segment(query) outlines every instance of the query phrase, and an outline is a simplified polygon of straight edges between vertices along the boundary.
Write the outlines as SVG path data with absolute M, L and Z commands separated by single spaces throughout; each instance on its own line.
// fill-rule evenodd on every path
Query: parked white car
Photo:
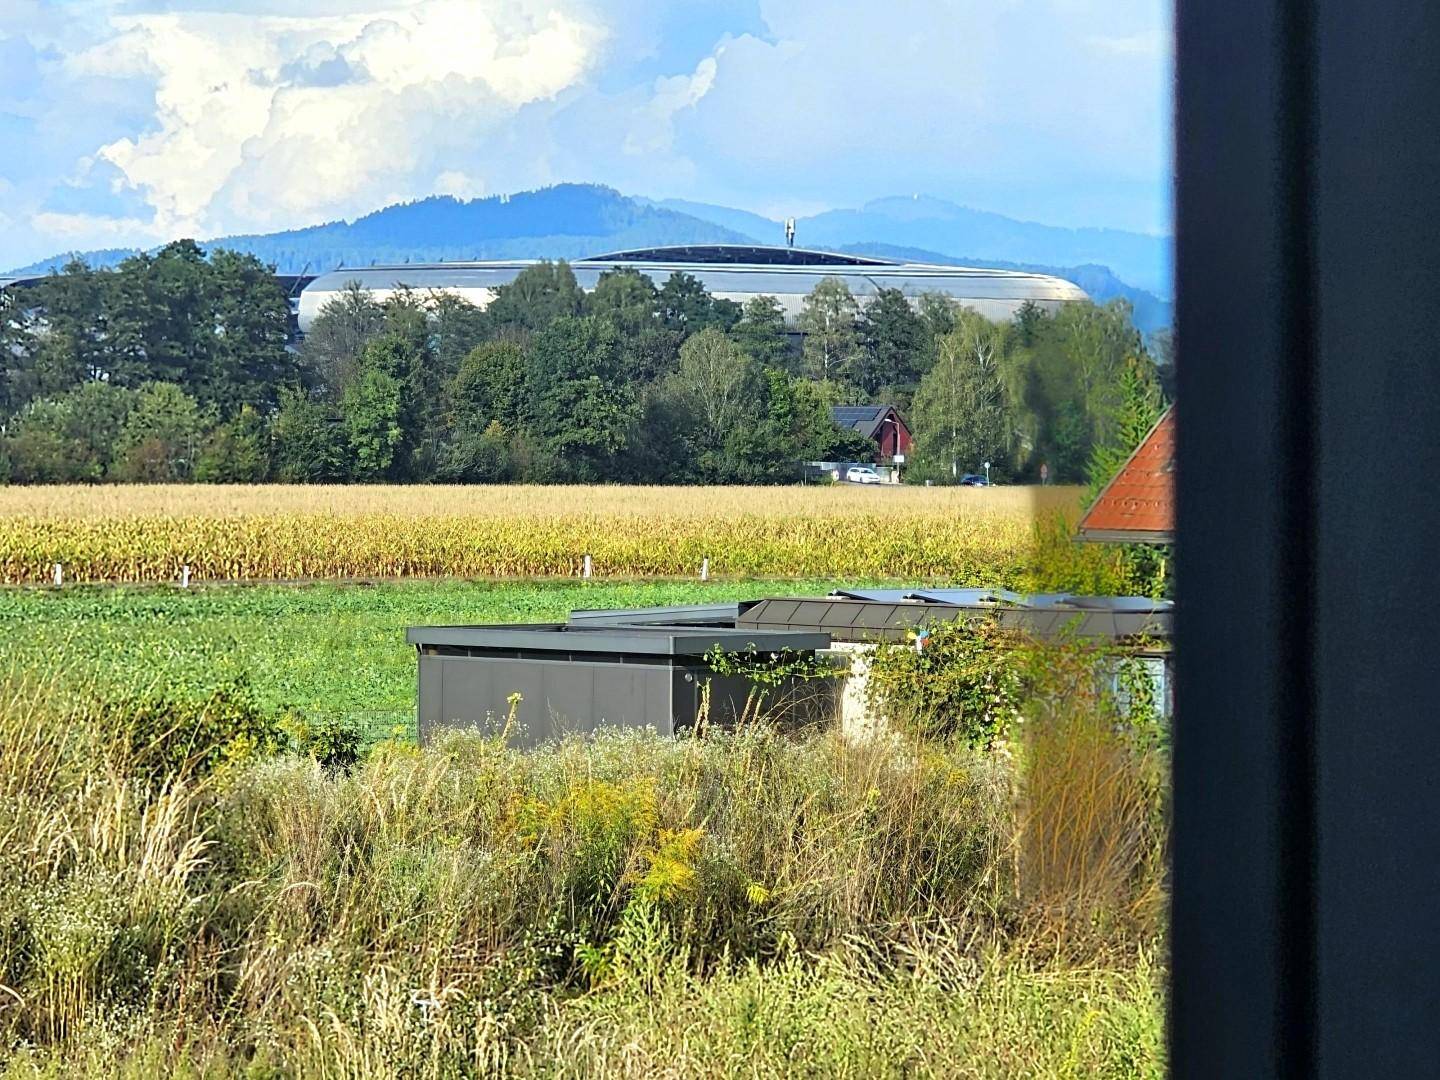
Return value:
M 846 482 L 864 484 L 877 484 L 885 482 L 873 468 L 861 466 L 857 466 L 847 470 L 845 477 Z

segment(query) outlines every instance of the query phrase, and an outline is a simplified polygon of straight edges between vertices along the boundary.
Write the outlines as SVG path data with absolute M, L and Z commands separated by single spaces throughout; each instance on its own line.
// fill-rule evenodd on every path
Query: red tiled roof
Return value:
M 1174 407 L 1165 413 L 1104 490 L 1080 522 L 1079 532 L 1084 539 L 1096 541 L 1170 543 L 1174 538 Z

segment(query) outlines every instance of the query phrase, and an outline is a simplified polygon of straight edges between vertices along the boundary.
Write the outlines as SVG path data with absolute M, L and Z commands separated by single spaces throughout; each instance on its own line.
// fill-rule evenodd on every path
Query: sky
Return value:
M 279 230 L 359 215 L 392 203 L 437 194 L 478 197 L 569 181 L 606 183 L 627 194 L 718 202 L 779 218 L 862 204 L 882 196 L 924 194 L 1033 221 L 1169 233 L 1171 200 L 1171 4 L 1160 0 L 428 0 L 0 0 L 0 267 L 18 266 L 60 252 Z

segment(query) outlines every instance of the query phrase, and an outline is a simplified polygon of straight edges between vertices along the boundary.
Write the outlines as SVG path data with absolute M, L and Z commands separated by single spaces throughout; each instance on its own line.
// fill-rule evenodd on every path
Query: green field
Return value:
M 1164 752 L 1128 743 L 1096 700 L 1037 699 L 1024 738 L 998 753 L 957 739 L 850 744 L 831 730 L 784 736 L 763 726 L 679 741 L 621 731 L 525 753 L 461 732 L 423 750 L 386 736 L 413 734 L 415 658 L 403 635 L 407 625 L 560 620 L 573 608 L 617 608 L 829 591 L 834 581 L 437 581 L 266 586 L 0 588 L 0 835 L 26 839 L 0 846 L 0 981 L 18 1004 L 0 1010 L 0 1077 L 221 1075 L 443 1078 L 466 1075 L 571 1076 L 1143 1076 L 1164 1075 Z M 169 753 L 191 700 L 239 679 L 266 713 L 288 707 L 358 728 L 367 746 L 353 766 L 327 772 L 302 749 L 224 741 L 221 757 Z
M 415 701 L 415 658 L 403 635 L 410 625 L 564 620 L 570 610 L 710 602 L 775 593 L 828 592 L 833 581 L 775 582 L 392 582 L 372 585 L 220 586 L 201 588 L 77 587 L 60 590 L 0 590 L 0 624 L 8 628 L 0 642 L 0 673 L 23 671 L 54 679 L 69 688 L 152 689 L 169 694 L 199 692 L 236 678 L 245 678 L 262 706 L 298 708 L 313 717 L 339 717 L 357 726 L 367 742 L 390 735 L 398 725 L 413 732 Z

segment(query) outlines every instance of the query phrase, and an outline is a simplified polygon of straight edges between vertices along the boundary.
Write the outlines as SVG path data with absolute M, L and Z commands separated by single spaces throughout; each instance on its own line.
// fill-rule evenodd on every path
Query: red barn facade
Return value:
M 868 406 L 839 406 L 832 408 L 832 417 L 838 426 L 855 431 L 874 441 L 877 449 L 876 462 L 893 461 L 896 455 L 909 456 L 912 445 L 911 433 L 903 418 L 892 405 L 872 405 Z

